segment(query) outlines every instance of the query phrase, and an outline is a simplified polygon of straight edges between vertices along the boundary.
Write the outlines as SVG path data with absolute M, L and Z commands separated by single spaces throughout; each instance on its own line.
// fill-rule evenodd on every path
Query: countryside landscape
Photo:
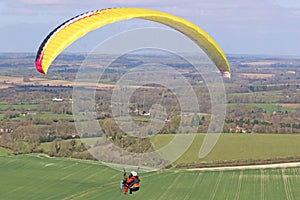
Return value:
M 241 55 L 233 54 L 228 56 L 232 71 L 231 78 L 223 78 L 226 95 L 226 113 L 224 125 L 219 139 L 210 153 L 205 158 L 199 158 L 198 154 L 208 130 L 211 119 L 210 95 L 204 79 L 192 66 L 176 61 L 168 55 L 150 55 L 133 54 L 125 58 L 120 58 L 105 69 L 96 89 L 95 100 L 96 119 L 104 131 L 93 135 L 82 135 L 78 133 L 73 115 L 73 90 L 77 72 L 87 55 L 77 53 L 60 55 L 51 68 L 51 73 L 43 75 L 37 73 L 34 65 L 35 53 L 1 53 L 0 58 L 0 174 L 1 179 L 0 199 L 122 199 L 127 198 L 118 188 L 123 172 L 110 168 L 94 157 L 90 150 L 98 145 L 100 137 L 129 152 L 138 153 L 152 152 L 167 145 L 176 135 L 181 119 L 179 102 L 171 91 L 160 85 L 148 85 L 137 87 L 129 102 L 129 113 L 135 123 L 145 127 L 151 122 L 151 108 L 153 104 L 159 104 L 165 107 L 167 115 L 164 126 L 155 134 L 148 132 L 151 137 L 135 137 L 120 129 L 112 116 L 111 97 L 118 80 L 131 69 L 148 61 L 159 62 L 172 67 L 181 73 L 193 87 L 199 101 L 200 113 L 194 113 L 197 130 L 193 142 L 180 158 L 164 168 L 147 173 L 141 170 L 141 189 L 129 198 L 136 199 L 296 199 L 300 198 L 299 182 L 300 158 L 300 90 L 299 75 L 300 58 L 291 56 Z M 90 65 L 89 71 L 102 70 L 102 66 Z M 79 87 L 86 88 L 90 86 L 83 82 Z

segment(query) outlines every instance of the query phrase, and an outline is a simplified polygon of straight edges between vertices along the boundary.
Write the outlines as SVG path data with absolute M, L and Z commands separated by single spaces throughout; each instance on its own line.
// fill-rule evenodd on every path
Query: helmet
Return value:
M 132 176 L 137 176 L 137 172 L 133 171 L 131 171 Z

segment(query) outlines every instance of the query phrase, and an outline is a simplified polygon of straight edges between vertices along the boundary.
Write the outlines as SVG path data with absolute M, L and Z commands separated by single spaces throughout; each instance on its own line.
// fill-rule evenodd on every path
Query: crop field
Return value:
M 129 198 L 119 191 L 119 183 L 122 178 L 122 172 L 116 171 L 101 164 L 95 161 L 86 161 L 63 158 L 50 158 L 40 155 L 24 155 L 22 156 L 4 156 L 0 157 L 0 199 L 105 199 L 110 200 L 125 199 Z M 221 199 L 219 200 L 230 199 L 254 200 L 261 199 L 300 199 L 300 168 L 295 167 L 291 168 L 258 169 L 248 170 L 230 170 L 208 171 L 167 170 L 163 171 L 141 174 L 141 189 L 129 197 L 130 199 L 157 200 L 173 199 L 184 200 L 193 199 L 198 200 Z
M 216 144 L 212 150 L 203 160 L 198 157 L 200 149 L 205 137 L 205 134 L 197 134 L 192 144 L 188 149 L 176 162 L 176 164 L 191 163 L 198 163 L 205 162 L 210 163 L 222 161 L 228 161 L 251 162 L 259 160 L 274 160 L 288 158 L 299 158 L 300 156 L 299 146 L 300 146 L 300 134 L 221 134 L 219 139 Z M 158 149 L 166 145 L 173 139 L 174 135 L 167 134 L 165 135 L 157 135 L 151 138 L 151 141 L 157 150 Z M 184 140 L 185 135 L 179 135 L 176 137 L 183 137 Z
M 300 104 L 272 104 L 252 103 L 245 103 L 241 104 L 228 104 L 228 106 L 232 108 L 236 108 L 240 106 L 248 106 L 249 108 L 254 107 L 263 109 L 264 111 L 272 113 L 278 111 L 280 108 L 280 111 L 284 112 L 288 111 L 287 112 L 295 111 L 298 108 L 300 107 Z
M 222 164 L 247 164 L 264 163 L 265 161 L 274 162 L 283 162 L 299 160 L 300 156 L 299 146 L 300 146 L 300 134 L 221 134 L 219 139 L 210 153 L 204 158 L 200 159 L 198 155 L 202 144 L 206 135 L 204 134 L 197 134 L 192 143 L 185 153 L 173 164 L 181 166 L 190 165 L 190 164 L 200 166 Z M 160 134 L 149 138 L 155 150 L 160 149 L 167 145 L 175 136 L 185 140 L 186 135 Z M 87 145 L 92 146 L 98 141 L 102 140 L 104 138 L 85 138 L 77 141 L 79 146 L 81 141 L 82 142 Z M 49 152 L 52 142 L 42 143 L 39 147 L 39 149 L 43 149 L 44 152 Z M 70 141 L 66 140 L 61 143 L 69 143 Z
M 10 76 L 0 76 L 0 80 L 2 81 L 0 84 L 0 88 L 7 88 L 13 85 L 31 85 L 33 84 L 38 85 L 42 85 L 61 86 L 71 86 L 74 84 L 70 81 L 58 80 L 51 80 L 43 78 L 30 78 L 30 82 L 25 82 L 23 78 L 24 77 Z
M 254 102 L 271 103 L 278 103 L 280 100 L 284 95 L 282 91 L 280 90 L 273 90 L 271 91 L 251 92 L 243 93 L 229 93 L 228 96 L 229 100 L 231 96 L 232 97 L 236 97 L 243 98 L 250 100 L 250 102 Z

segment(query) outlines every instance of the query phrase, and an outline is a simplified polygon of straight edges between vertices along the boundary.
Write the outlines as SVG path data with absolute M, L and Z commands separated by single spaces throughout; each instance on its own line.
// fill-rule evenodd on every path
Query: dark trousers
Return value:
M 137 191 L 141 188 L 140 187 L 136 187 L 134 188 L 130 188 L 130 194 L 132 194 L 132 192 Z

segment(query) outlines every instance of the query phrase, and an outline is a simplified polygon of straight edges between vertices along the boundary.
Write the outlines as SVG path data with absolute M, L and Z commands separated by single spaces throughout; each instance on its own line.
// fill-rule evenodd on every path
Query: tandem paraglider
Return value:
M 134 192 L 139 191 L 140 187 L 140 182 L 141 180 L 139 175 L 138 174 L 139 167 L 136 171 L 131 171 L 128 177 L 127 178 L 127 174 L 125 168 L 123 168 L 124 173 L 123 174 L 123 179 L 120 183 L 120 192 L 124 192 L 125 196 L 129 191 L 129 194 L 132 194 Z
M 230 76 L 230 65 L 225 55 L 222 50 L 209 34 L 193 23 L 182 18 L 163 12 L 140 8 L 110 8 L 106 9 L 98 10 L 84 13 L 74 17 L 66 21 L 53 30 L 43 41 L 38 50 L 35 60 L 36 69 L 41 73 L 46 74 L 51 64 L 61 52 L 78 39 L 92 31 L 115 22 L 137 18 L 157 22 L 170 27 L 184 34 L 202 49 L 217 67 L 220 73 Z M 124 169 L 123 179 L 120 183 L 120 191 L 126 194 L 131 194 L 140 190 L 140 178 L 137 171 L 131 171 L 129 177 Z

